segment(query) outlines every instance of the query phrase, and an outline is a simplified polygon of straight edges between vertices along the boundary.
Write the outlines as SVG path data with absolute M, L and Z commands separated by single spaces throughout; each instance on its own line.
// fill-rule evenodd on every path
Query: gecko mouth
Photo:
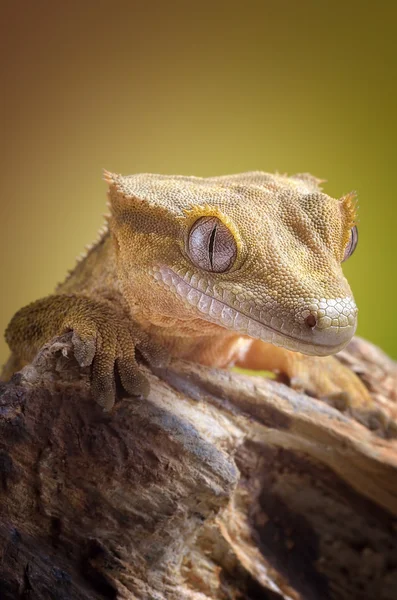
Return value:
M 291 328 L 292 332 L 283 332 L 269 324 L 259 320 L 252 315 L 248 316 L 239 309 L 234 307 L 219 299 L 213 298 L 185 281 L 182 277 L 166 266 L 160 266 L 154 272 L 154 277 L 165 285 L 188 305 L 189 309 L 194 308 L 197 313 L 197 317 L 204 319 L 231 331 L 267 342 L 294 351 L 298 351 L 309 355 L 324 356 L 336 353 L 346 346 L 354 334 L 356 327 L 356 319 L 346 326 L 330 326 L 325 329 L 313 329 L 298 323 Z M 352 299 L 346 299 L 350 304 L 355 315 L 357 311 Z

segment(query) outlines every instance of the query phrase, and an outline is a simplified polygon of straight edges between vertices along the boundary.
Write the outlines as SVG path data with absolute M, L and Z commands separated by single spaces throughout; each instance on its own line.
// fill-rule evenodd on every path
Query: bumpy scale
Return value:
M 6 331 L 6 339 L 13 353 L 4 374 L 6 378 L 31 359 L 45 342 L 66 331 L 72 331 L 76 358 L 82 366 L 92 365 L 92 390 L 97 401 L 108 411 L 114 405 L 117 376 L 127 395 L 147 395 L 148 386 L 135 357 L 136 349 L 151 365 L 165 365 L 171 356 L 219 367 L 235 365 L 249 369 L 278 371 L 288 376 L 291 384 L 322 397 L 345 391 L 352 406 L 370 405 L 370 396 L 358 378 L 331 356 L 348 344 L 356 329 L 357 309 L 349 286 L 342 272 L 341 264 L 354 249 L 356 240 L 354 195 L 334 199 L 323 193 L 316 178 L 307 174 L 291 176 L 253 172 L 221 177 L 205 178 L 144 174 L 124 176 L 104 172 L 108 184 L 110 214 L 99 238 L 53 295 L 33 303 L 16 313 Z

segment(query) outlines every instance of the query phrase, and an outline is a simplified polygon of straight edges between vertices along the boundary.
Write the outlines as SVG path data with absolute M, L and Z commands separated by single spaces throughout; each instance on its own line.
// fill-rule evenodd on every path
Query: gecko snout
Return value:
M 326 347 L 329 349 L 342 347 L 348 343 L 354 334 L 357 323 L 357 308 L 352 297 L 328 299 L 323 298 L 319 300 L 311 299 L 306 305 L 301 314 L 301 322 L 304 328 L 302 331 L 303 338 L 317 346 L 317 348 Z

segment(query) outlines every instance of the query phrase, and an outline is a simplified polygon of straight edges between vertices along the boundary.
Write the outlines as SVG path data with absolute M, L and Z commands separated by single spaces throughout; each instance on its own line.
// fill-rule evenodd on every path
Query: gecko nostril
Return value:
M 305 318 L 305 323 L 306 323 L 308 327 L 313 328 L 316 326 L 317 322 L 317 320 L 316 318 L 312 313 Z

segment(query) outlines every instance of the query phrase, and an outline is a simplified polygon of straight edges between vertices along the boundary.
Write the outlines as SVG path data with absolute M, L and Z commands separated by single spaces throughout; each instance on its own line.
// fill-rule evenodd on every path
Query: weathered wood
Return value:
M 0 596 L 1 600 L 92 599 L 186 600 L 289 599 L 396 600 L 397 591 L 397 444 L 392 416 L 396 408 L 397 373 L 395 363 L 365 341 L 357 339 L 339 357 L 365 380 L 379 409 L 365 426 L 349 414 L 273 381 L 176 361 L 165 371 L 150 374 L 151 392 L 148 399 L 122 400 L 111 414 L 104 414 L 90 397 L 88 371 L 80 371 L 73 357 L 69 335 L 46 346 L 31 364 L 0 388 L 0 479 L 1 507 L 0 530 Z

